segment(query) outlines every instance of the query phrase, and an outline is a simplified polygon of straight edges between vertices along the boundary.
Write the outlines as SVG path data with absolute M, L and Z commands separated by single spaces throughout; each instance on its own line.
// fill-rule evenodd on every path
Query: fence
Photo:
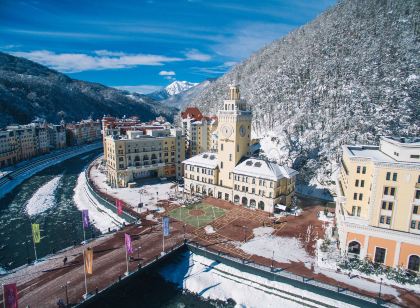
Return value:
M 117 214 L 117 208 L 115 204 L 109 201 L 102 196 L 92 187 L 92 183 L 89 178 L 89 172 L 92 165 L 91 163 L 85 171 L 85 175 L 87 186 L 89 191 L 99 203 L 108 209 Z M 125 211 L 124 210 L 120 216 L 128 222 L 131 223 L 135 223 L 137 220 L 137 218 L 131 215 Z M 102 154 L 98 156 L 99 158 Z
M 324 296 L 354 305 L 357 305 L 363 307 L 377 307 L 384 303 L 380 303 L 378 299 L 370 297 L 337 286 L 330 285 L 312 278 L 297 275 L 280 268 L 273 268 L 245 261 L 220 252 L 210 250 L 196 243 L 188 243 L 187 246 L 190 251 L 194 253 L 224 264 L 250 274 L 253 274 L 267 279 L 286 283 L 300 289 L 305 290 Z M 310 298 L 306 298 L 298 294 L 294 294 L 295 297 L 301 298 L 319 304 L 320 303 Z M 321 303 L 323 305 L 326 303 Z

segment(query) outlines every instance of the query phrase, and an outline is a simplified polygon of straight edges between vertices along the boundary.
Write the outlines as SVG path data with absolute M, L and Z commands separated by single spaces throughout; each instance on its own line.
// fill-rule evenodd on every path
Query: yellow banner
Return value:
M 32 224 L 32 231 L 33 239 L 34 243 L 40 243 L 41 238 L 40 233 L 40 229 L 39 224 Z
M 86 273 L 91 274 L 93 273 L 93 249 L 89 248 L 84 251 L 84 255 L 85 261 L 84 259 L 85 264 L 85 267 Z

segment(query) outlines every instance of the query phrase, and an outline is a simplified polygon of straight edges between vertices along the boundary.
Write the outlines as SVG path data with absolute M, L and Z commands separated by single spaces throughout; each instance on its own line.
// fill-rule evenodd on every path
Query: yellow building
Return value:
M 295 189 L 295 178 L 297 171 L 260 158 L 249 157 L 249 153 L 251 138 L 251 130 L 252 112 L 241 98 L 238 86 L 230 86 L 229 99 L 224 101 L 223 109 L 218 111 L 217 148 L 217 153 L 207 152 L 192 157 L 184 161 L 184 178 L 186 190 L 215 197 L 253 208 L 257 208 L 270 212 L 276 212 L 291 204 Z
M 336 205 L 337 223 L 341 251 L 351 256 L 366 257 L 375 262 L 390 266 L 400 266 L 419 272 L 420 258 L 420 138 L 400 138 L 382 137 L 379 146 L 344 146 L 339 178 L 337 182 L 338 197 Z
M 172 129 L 165 129 L 157 130 L 138 131 L 127 131 L 125 135 L 110 135 L 105 138 L 106 146 L 107 150 L 106 154 L 107 179 L 111 186 L 116 187 L 127 187 L 128 183 L 147 177 L 172 177 L 181 178 L 183 172 L 181 163 L 185 158 L 185 139 L 180 130 Z

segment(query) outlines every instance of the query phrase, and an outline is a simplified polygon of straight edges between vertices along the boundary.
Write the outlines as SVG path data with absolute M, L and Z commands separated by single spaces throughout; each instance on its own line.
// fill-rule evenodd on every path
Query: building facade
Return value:
M 181 124 L 183 133 L 186 137 L 186 154 L 188 158 L 198 154 L 211 151 L 217 151 L 217 134 L 218 120 L 216 116 L 203 116 L 200 110 L 195 107 L 187 107 L 185 111 L 181 112 Z
M 196 155 L 184 161 L 184 178 L 186 190 L 192 192 L 215 197 L 253 208 L 258 208 L 272 213 L 291 205 L 295 189 L 295 179 L 297 172 L 292 169 L 261 158 L 250 157 L 251 130 L 252 112 L 241 98 L 238 86 L 231 86 L 229 90 L 229 99 L 224 101 L 223 109 L 218 111 L 217 146 L 217 153 L 208 152 Z
M 83 120 L 79 122 L 67 124 L 66 127 L 67 137 L 66 135 L 68 145 L 72 146 L 75 145 L 79 145 L 93 142 L 101 139 L 102 134 L 101 131 L 101 122 L 98 120 L 95 121 L 91 119 Z
M 337 182 L 337 201 L 336 205 L 337 223 L 341 252 L 352 257 L 367 258 L 375 262 L 394 267 L 400 266 L 415 271 L 419 271 L 420 259 L 420 138 L 402 138 L 382 137 L 379 146 L 344 146 L 340 172 Z
M 127 131 L 125 135 L 110 135 L 105 138 L 107 152 L 106 154 L 107 179 L 112 187 L 127 187 L 129 183 L 148 177 L 172 177 L 181 178 L 183 173 L 182 162 L 185 158 L 185 138 L 182 134 L 181 130 L 173 129 L 150 129 L 145 131 Z

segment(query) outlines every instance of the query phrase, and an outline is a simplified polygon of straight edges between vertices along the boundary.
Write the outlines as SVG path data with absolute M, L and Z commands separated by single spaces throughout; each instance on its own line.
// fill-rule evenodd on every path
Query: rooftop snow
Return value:
M 286 166 L 281 166 L 276 163 L 254 158 L 250 158 L 245 160 L 236 166 L 233 171 L 235 173 L 257 177 L 276 181 L 283 178 L 291 178 L 299 173 L 295 170 Z
M 207 152 L 192 157 L 182 162 L 185 164 L 189 164 L 202 167 L 214 169 L 218 166 L 218 162 L 217 154 L 209 152 Z
M 396 162 L 393 158 L 385 154 L 379 150 L 379 147 L 375 146 L 345 146 L 345 150 L 346 148 L 351 156 L 371 159 L 375 161 L 384 162 Z

